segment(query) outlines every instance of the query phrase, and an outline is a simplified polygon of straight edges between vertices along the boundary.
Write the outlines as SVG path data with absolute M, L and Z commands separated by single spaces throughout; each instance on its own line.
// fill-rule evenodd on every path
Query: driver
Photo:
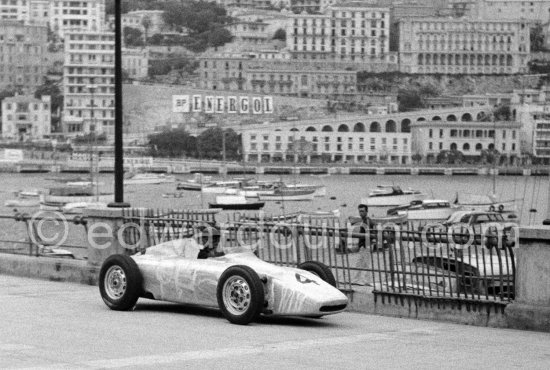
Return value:
M 224 252 L 218 251 L 218 247 L 221 239 L 219 229 L 212 227 L 203 227 L 198 234 L 199 238 L 199 242 L 203 247 L 199 252 L 198 259 L 205 259 L 211 257 L 216 257 L 224 255 Z

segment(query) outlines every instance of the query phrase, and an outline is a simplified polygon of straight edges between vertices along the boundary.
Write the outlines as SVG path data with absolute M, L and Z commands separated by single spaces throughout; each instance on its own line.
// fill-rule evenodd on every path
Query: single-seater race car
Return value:
M 145 254 L 129 256 L 118 254 L 112 255 L 105 260 L 101 268 L 99 278 L 99 287 L 102 298 L 108 307 L 114 310 L 132 310 L 139 297 L 209 307 L 219 307 L 226 319 L 232 323 L 245 325 L 257 319 L 260 314 L 316 317 L 343 312 L 348 303 L 348 298 L 336 288 L 336 281 L 330 269 L 324 264 L 314 261 L 308 261 L 301 264 L 296 268 L 273 265 L 258 258 L 248 247 L 230 247 L 212 257 L 202 255 L 203 246 L 191 238 L 170 241 L 146 249 Z

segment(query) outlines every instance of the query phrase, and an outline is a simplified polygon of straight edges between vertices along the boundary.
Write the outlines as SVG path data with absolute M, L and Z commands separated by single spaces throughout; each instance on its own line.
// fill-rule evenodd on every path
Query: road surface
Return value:
M 214 368 L 235 369 L 295 369 L 326 368 L 333 369 L 408 368 L 437 369 L 453 367 L 464 369 L 495 368 L 515 368 L 546 369 L 550 367 L 550 334 L 545 333 L 485 328 L 434 322 L 347 313 L 316 319 L 282 318 L 265 318 L 248 326 L 231 325 L 218 311 L 187 307 L 141 299 L 134 312 L 117 312 L 109 310 L 101 300 L 97 287 L 22 278 L 0 275 L 0 368 L 79 369 L 129 368 L 148 369 Z

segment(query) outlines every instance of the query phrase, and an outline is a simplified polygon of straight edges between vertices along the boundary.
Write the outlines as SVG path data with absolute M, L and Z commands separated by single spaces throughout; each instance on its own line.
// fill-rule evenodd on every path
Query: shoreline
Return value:
M 155 160 L 148 164 L 125 164 L 124 168 L 125 172 L 146 172 L 172 174 L 186 174 L 197 173 L 227 175 L 254 175 L 258 174 L 275 175 L 307 175 L 320 176 L 343 175 L 392 175 L 437 176 L 550 176 L 550 168 L 536 166 L 530 167 L 497 167 L 499 168 L 468 166 L 461 167 L 457 166 L 424 166 L 420 165 L 406 166 L 357 165 L 351 166 L 310 165 L 306 164 L 294 165 L 265 163 L 250 165 L 245 165 L 233 163 L 224 165 L 220 163 L 212 162 L 161 160 Z M 0 172 L 11 173 L 90 173 L 90 162 L 77 162 L 55 163 L 51 161 L 40 161 L 0 162 Z M 100 173 L 114 173 L 114 167 L 112 161 L 101 162 L 93 167 Z

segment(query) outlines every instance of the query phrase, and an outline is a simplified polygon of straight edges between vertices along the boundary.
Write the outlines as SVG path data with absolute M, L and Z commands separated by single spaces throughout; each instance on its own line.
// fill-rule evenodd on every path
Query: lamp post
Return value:
M 114 163 L 115 193 L 114 202 L 109 204 L 109 207 L 114 207 L 118 208 L 129 207 L 129 204 L 124 203 L 124 188 L 123 145 L 123 118 L 122 95 L 122 60 L 121 56 L 122 40 L 121 15 L 121 4 L 122 0 L 115 0 L 115 23 L 115 68 L 114 72 L 115 88 L 115 131 L 114 136 L 115 158 Z

